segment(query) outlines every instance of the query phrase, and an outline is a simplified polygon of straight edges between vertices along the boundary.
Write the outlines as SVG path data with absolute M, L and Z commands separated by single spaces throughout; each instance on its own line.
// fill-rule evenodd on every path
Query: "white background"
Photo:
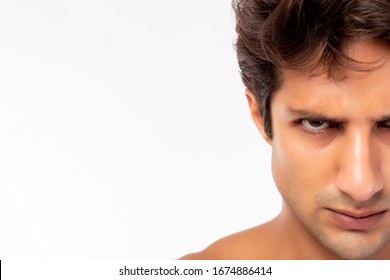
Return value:
M 200 250 L 221 237 L 267 221 L 279 212 L 281 200 L 273 184 L 270 168 L 270 148 L 261 137 L 251 120 L 239 74 L 233 43 L 235 38 L 234 19 L 230 0 L 165 1 L 105 0 L 49 0 L 0 1 L 0 258 L 79 259 L 174 259 L 187 253 Z

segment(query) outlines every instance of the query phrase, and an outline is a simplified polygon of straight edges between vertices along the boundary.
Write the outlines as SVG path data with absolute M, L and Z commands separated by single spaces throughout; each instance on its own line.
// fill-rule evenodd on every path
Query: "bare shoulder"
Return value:
M 273 259 L 274 257 L 275 246 L 277 246 L 277 241 L 272 228 L 272 220 L 271 222 L 245 230 L 225 237 L 213 243 L 203 251 L 187 255 L 180 258 L 183 260 L 202 260 L 225 259 Z

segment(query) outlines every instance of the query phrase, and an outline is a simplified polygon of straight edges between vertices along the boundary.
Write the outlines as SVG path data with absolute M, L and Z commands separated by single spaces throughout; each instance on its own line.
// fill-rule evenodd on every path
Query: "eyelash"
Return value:
M 378 122 L 378 127 L 380 124 L 384 124 L 390 122 L 390 120 L 386 120 Z M 382 128 L 386 129 L 390 129 L 390 124 L 386 124 L 388 125 L 383 125 Z
M 340 124 L 336 122 L 329 121 L 321 119 L 300 119 L 296 121 L 304 130 L 305 132 L 316 135 L 322 134 L 331 129 L 338 128 L 339 128 Z M 318 130 L 307 128 L 307 126 L 303 123 L 304 121 L 311 122 L 322 122 L 327 124 L 329 125 L 325 128 L 319 129 Z
M 304 131 L 311 134 L 317 135 L 322 134 L 331 129 L 339 128 L 341 127 L 341 123 L 320 119 L 299 119 L 295 121 L 298 125 L 302 126 Z M 325 128 L 316 130 L 312 130 L 306 127 L 303 123 L 304 121 L 313 122 L 323 122 L 328 124 L 329 126 Z M 384 121 L 380 121 L 377 123 L 377 127 L 384 129 L 389 129 L 390 131 L 390 120 L 382 120 Z M 385 124 L 388 123 L 387 125 Z

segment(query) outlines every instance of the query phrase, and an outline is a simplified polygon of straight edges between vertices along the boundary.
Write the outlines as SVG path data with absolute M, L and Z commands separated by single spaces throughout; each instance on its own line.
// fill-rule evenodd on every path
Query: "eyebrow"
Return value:
M 334 117 L 328 116 L 322 113 L 317 112 L 309 110 L 303 109 L 298 109 L 291 107 L 286 107 L 287 111 L 290 115 L 294 115 L 295 117 L 311 119 L 318 119 L 325 120 L 333 122 L 343 122 L 346 120 L 345 119 Z
M 286 107 L 288 113 L 295 116 L 295 117 L 311 119 L 316 119 L 325 120 L 333 122 L 337 122 L 341 123 L 346 121 L 346 119 L 338 117 L 334 117 L 325 115 L 325 114 L 310 110 L 304 109 L 299 109 L 291 107 Z M 371 118 L 371 120 L 378 122 L 390 120 L 390 114 L 382 114 L 384 115 L 380 115 L 377 117 Z
M 379 116 L 379 118 L 377 118 L 377 121 L 385 121 L 390 120 L 390 114 L 386 114 Z

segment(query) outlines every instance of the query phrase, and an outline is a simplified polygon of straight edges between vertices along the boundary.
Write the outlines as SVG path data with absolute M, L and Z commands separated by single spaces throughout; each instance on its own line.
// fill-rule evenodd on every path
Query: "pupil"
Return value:
M 314 127 L 319 127 L 323 125 L 324 121 L 318 120 L 312 120 L 311 122 L 310 120 L 310 125 Z

